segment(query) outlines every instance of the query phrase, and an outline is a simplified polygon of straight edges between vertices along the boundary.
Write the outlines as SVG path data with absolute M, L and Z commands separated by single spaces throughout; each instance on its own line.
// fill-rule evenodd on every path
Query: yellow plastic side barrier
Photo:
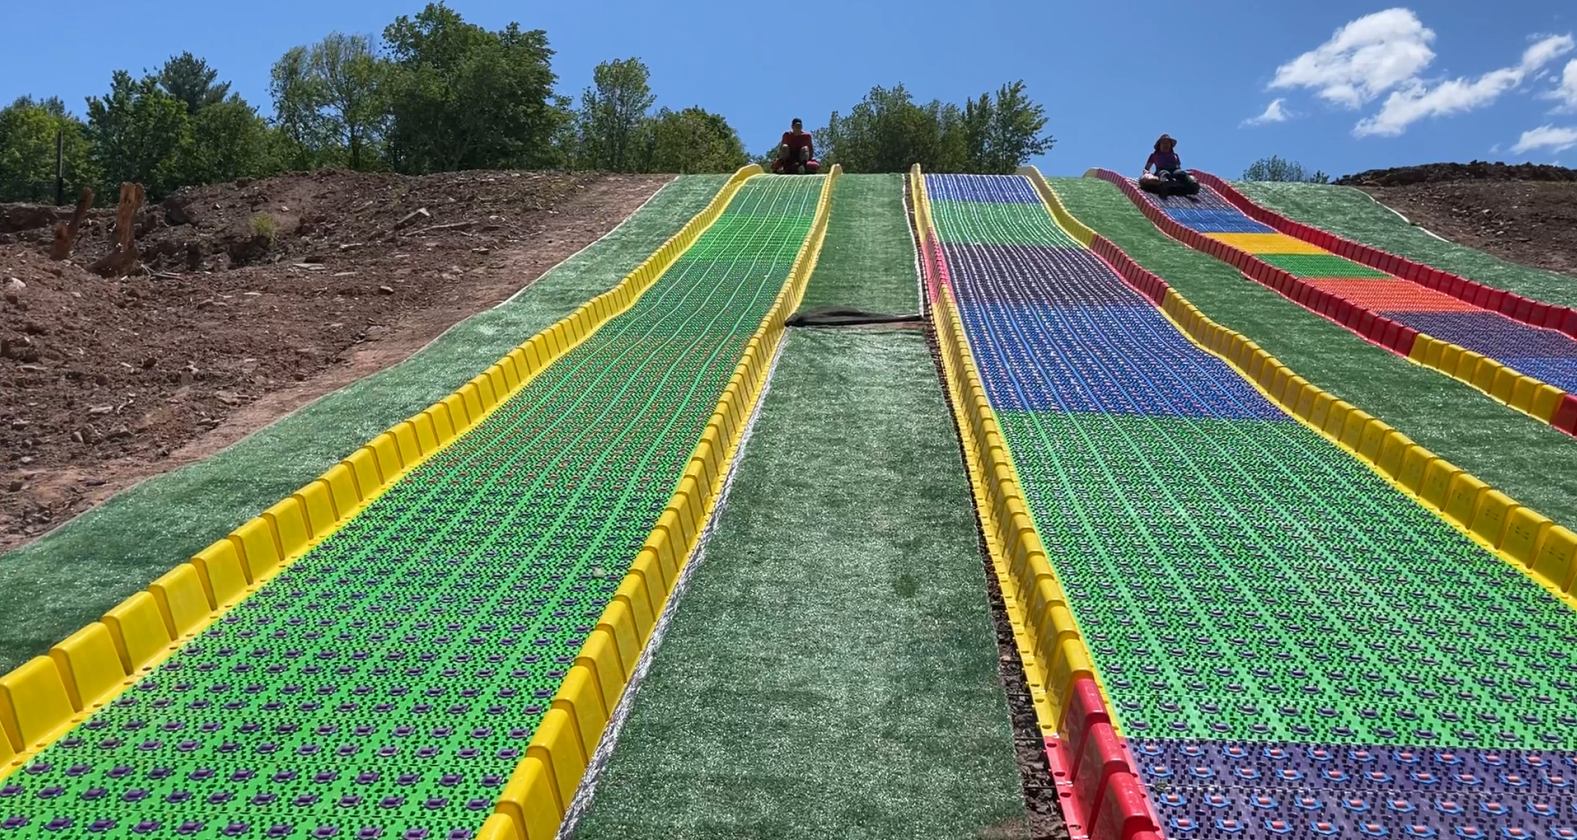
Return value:
M 39 746 L 68 724 L 74 712 L 64 684 L 53 660 L 41 656 L 30 660 L 0 679 L 0 732 L 9 742 L 14 751 L 20 753 Z
M 172 638 L 180 638 L 203 626 L 212 610 L 196 567 L 191 564 L 182 564 L 154 581 L 148 589 L 155 601 L 168 632 Z
M 126 680 L 127 675 L 107 626 L 96 622 L 71 635 L 51 649 L 49 654 L 62 678 L 72 706 L 78 712 L 91 712 L 101 705 L 103 700 L 117 691 Z
M 247 582 L 233 543 L 226 539 L 217 542 L 195 555 L 189 563 L 196 568 L 211 606 L 224 607 L 242 595 L 246 588 Z
M 165 624 L 154 597 L 147 592 L 137 592 L 104 614 L 102 620 L 109 630 L 124 669 L 130 674 L 151 666 L 170 645 L 172 636 Z
M 1222 359 L 1283 409 L 1349 453 L 1457 529 L 1527 575 L 1572 607 L 1577 609 L 1577 541 L 1569 530 L 1559 526 L 1539 527 L 1549 520 L 1406 437 L 1382 420 L 1369 416 L 1358 439 L 1381 439 L 1378 459 L 1362 447 L 1350 446 L 1347 434 L 1338 435 L 1310 420 L 1317 402 L 1324 401 L 1326 415 L 1337 398 L 1309 384 L 1295 402 L 1289 389 L 1280 393 L 1266 387 L 1265 381 L 1247 373 L 1255 366 L 1241 364 L 1243 357 L 1256 357 L 1259 371 L 1282 366 L 1280 362 L 1240 334 L 1220 326 L 1201 314 L 1173 288 L 1168 289 L 1162 309 L 1191 341 Z M 1485 357 L 1442 342 L 1440 350 L 1443 368 L 1452 358 L 1459 359 L 1459 369 L 1478 372 Z M 1055 199 L 1055 193 L 1038 173 L 1030 174 L 1043 195 Z M 1529 528 L 1535 528 L 1533 551 L 1528 552 Z M 1524 386 L 1521 393 L 1540 394 L 1541 389 Z M 1177 317 L 1179 310 L 1193 313 L 1194 318 Z M 1497 365 L 1488 374 L 1492 381 Z
M 339 519 L 335 509 L 330 486 L 325 479 L 319 478 L 305 485 L 292 496 L 304 512 L 309 540 L 323 537 L 332 532 Z
M 1577 534 L 1562 526 L 1553 525 L 1540 537 L 1531 566 L 1536 574 L 1567 592 L 1577 590 Z
M 560 687 L 495 808 L 495 817 L 507 817 L 517 839 L 554 838 L 654 625 L 697 546 L 713 511 L 744 431 L 744 420 L 754 411 L 784 329 L 784 322 L 798 305 L 818 258 L 826 232 L 831 196 L 843 171 L 836 165 L 826 177 L 811 226 L 783 286 L 746 348 L 666 507 Z M 676 257 L 688 243 L 672 251 Z
M 1046 181 L 1036 166 L 1027 166 L 1020 169 L 1019 174 L 1028 177 L 1050 209 L 1057 222 L 1082 245 L 1090 247 L 1096 233 L 1073 216 L 1054 195 L 1048 197 Z
M 740 168 L 707 204 L 661 247 L 614 286 L 511 351 L 461 388 L 417 415 L 433 418 L 427 429 L 416 418 L 401 422 L 351 454 L 303 488 L 247 522 L 110 611 L 101 620 L 56 646 L 57 651 L 102 627 L 123 673 L 135 674 L 173 651 L 172 641 L 207 628 L 222 613 L 342 526 L 403 474 L 484 420 L 490 410 L 530 383 L 534 375 L 585 340 L 610 319 L 626 311 L 718 217 L 747 179 L 763 173 L 758 165 Z M 97 702 L 107 702 L 133 682 L 129 679 L 104 680 L 100 647 L 91 658 L 76 646 L 59 656 L 39 657 L 0 680 L 10 680 L 29 668 L 25 686 L 35 685 L 37 668 L 51 668 L 68 710 L 73 706 L 66 685 L 77 686 L 79 696 L 105 690 Z M 31 741 L 0 753 L 0 779 L 21 766 L 42 744 Z M 190 568 L 208 608 L 200 619 L 191 577 L 179 570 Z M 23 708 L 18 714 L 31 721 L 30 698 L 46 694 L 22 692 L 16 695 Z M 55 713 L 41 706 L 45 718 Z
M 280 564 L 279 549 L 273 532 L 266 519 L 259 517 L 244 523 L 232 532 L 230 540 L 234 544 L 249 582 L 257 583 L 270 575 Z
M 551 840 L 556 837 L 561 820 L 561 813 L 555 804 L 557 798 L 548 769 L 540 758 L 529 756 L 518 765 L 505 787 L 499 801 L 497 813 L 506 816 L 517 830 L 515 837 L 530 840 Z
M 518 836 L 512 822 L 507 816 L 495 813 L 489 816 L 482 826 L 474 836 L 474 840 L 514 840 Z

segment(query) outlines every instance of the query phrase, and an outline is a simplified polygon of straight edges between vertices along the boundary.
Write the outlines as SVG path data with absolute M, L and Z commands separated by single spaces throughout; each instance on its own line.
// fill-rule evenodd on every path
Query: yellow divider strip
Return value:
M 1495 399 L 1545 423 L 1551 423 L 1567 392 L 1533 377 L 1524 375 L 1492 358 L 1461 346 L 1420 333 L 1416 336 L 1408 357 L 1410 361 L 1436 369 L 1484 392 Z
M 1280 233 L 1210 233 L 1207 237 L 1252 254 L 1287 254 L 1310 255 L 1329 254 L 1329 251 L 1311 243 Z
M 378 436 L 296 492 L 201 551 L 58 645 L 0 678 L 0 779 L 18 768 L 32 756 L 113 699 L 239 602 L 349 521 L 406 473 L 476 426 L 539 373 L 629 307 L 714 223 L 745 181 L 763 171 L 752 164 L 738 170 L 702 211 L 619 283 L 517 347 L 448 396 Z
M 761 392 L 786 319 L 798 305 L 818 259 L 826 233 L 831 197 L 843 170 L 835 165 L 825 179 L 811 228 L 776 299 L 747 346 L 670 501 L 592 633 L 588 637 L 535 733 L 478 840 L 542 840 L 555 837 L 585 772 L 651 634 L 712 515 L 747 422 Z
M 1053 737 L 1077 677 L 1097 677 L 1089 652 L 1071 612 L 1064 589 L 1050 563 L 1021 492 L 1022 486 L 975 363 L 951 291 L 943 286 L 933 302 L 933 321 L 948 393 L 962 441 L 966 465 L 990 559 L 1022 662 L 1042 736 Z M 910 189 L 923 244 L 933 239 L 929 199 L 919 165 L 910 171 Z M 1082 225 L 1068 230 L 1077 238 L 1094 234 Z
M 1298 420 L 1359 460 L 1392 485 L 1497 556 L 1514 566 L 1569 606 L 1577 607 L 1577 535 L 1420 445 L 1380 419 L 1310 383 L 1247 338 L 1212 321 L 1173 288 L 1168 288 L 1161 308 L 1166 317 L 1193 343 L 1227 363 L 1255 388 Z M 1053 216 L 1061 204 L 1054 191 L 1037 170 L 1031 176 Z

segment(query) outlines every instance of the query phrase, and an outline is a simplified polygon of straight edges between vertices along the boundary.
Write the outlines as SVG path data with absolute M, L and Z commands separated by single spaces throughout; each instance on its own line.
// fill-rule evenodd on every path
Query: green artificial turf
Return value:
M 937 838 L 1026 836 L 1027 826 L 968 486 L 925 336 L 914 330 L 790 330 L 759 418 L 699 567 L 695 570 L 577 831 L 576 838 Z M 840 185 L 822 257 L 806 295 L 820 305 L 912 310 L 916 296 L 913 255 L 897 196 L 897 176 L 847 176 Z
M 121 494 L 34 543 L 0 557 L 0 673 L 4 673 L 89 622 L 178 563 L 285 496 L 394 423 L 421 410 L 466 381 L 517 344 L 566 315 L 582 302 L 614 285 L 705 205 L 726 180 L 723 176 L 693 176 L 668 185 L 642 210 L 602 241 L 547 274 L 513 300 L 468 319 L 402 363 L 335 392 L 207 460 L 151 480 Z
M 821 264 L 833 263 L 835 270 L 816 271 L 801 304 L 801 310 L 829 307 L 848 308 L 888 314 L 907 314 L 919 311 L 918 287 L 915 280 L 914 249 L 903 202 L 904 175 L 850 175 L 842 177 L 833 196 L 833 209 Z M 839 212 L 840 206 L 860 208 L 860 212 Z
M 1356 188 L 1290 183 L 1238 182 L 1233 185 L 1250 198 L 1293 219 L 1320 227 L 1348 238 L 1496 287 L 1515 292 L 1539 301 L 1577 307 L 1577 278 L 1552 272 L 1519 265 L 1455 243 L 1443 241 L 1410 224 Z
M 1010 831 L 1025 819 L 968 489 L 926 340 L 916 331 L 792 330 L 757 425 L 734 480 L 732 493 L 644 681 L 576 838 L 804 837 L 957 838 Z
M 1395 426 L 1414 440 L 1525 504 L 1571 528 L 1577 524 L 1577 439 L 1499 403 L 1474 388 L 1437 371 L 1410 362 L 1293 303 L 1272 290 L 1245 278 L 1226 264 L 1180 244 L 1160 233 L 1113 185 L 1096 179 L 1052 178 L 1051 182 L 1071 213 L 1159 275 L 1215 321 L 1250 338 L 1306 379 Z
M 1332 254 L 1287 254 L 1261 253 L 1255 255 L 1261 260 L 1291 273 L 1298 277 L 1313 278 L 1385 278 L 1386 274 Z

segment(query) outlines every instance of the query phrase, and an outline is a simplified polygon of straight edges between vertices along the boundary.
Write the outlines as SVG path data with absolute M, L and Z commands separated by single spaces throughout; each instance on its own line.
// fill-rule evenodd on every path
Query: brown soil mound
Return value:
M 0 552 L 37 535 L 135 481 L 205 456 L 324 393 L 402 359 L 457 321 L 501 301 L 548 268 L 611 229 L 661 186 L 666 177 L 544 173 L 476 172 L 418 177 L 328 172 L 185 190 L 140 214 L 138 242 L 151 273 L 108 281 L 81 268 L 109 249 L 112 211 L 94 211 L 72 263 L 53 263 L 45 255 L 53 221 L 70 211 L 20 205 L 0 206 Z
M 1492 163 L 1480 161 L 1474 161 L 1467 163 L 1436 163 L 1405 167 L 1371 170 L 1343 177 L 1334 182 L 1339 185 L 1356 186 L 1400 186 L 1423 183 L 1470 181 L 1577 181 L 1577 170 L 1549 165 L 1527 163 L 1521 164 Z
M 1336 183 L 1358 187 L 1422 227 L 1448 239 L 1524 265 L 1577 275 L 1577 170 L 1544 165 L 1472 162 L 1467 164 L 1435 164 L 1365 172 L 1339 179 Z

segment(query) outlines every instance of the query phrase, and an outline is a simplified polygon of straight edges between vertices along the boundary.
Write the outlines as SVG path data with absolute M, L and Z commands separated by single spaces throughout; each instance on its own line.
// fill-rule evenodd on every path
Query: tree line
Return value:
M 813 132 L 822 163 L 841 164 L 850 172 L 902 172 L 917 162 L 927 171 L 973 174 L 1006 174 L 1052 148 L 1055 139 L 1043 132 L 1048 120 L 1043 106 L 1030 99 L 1023 81 L 1015 81 L 958 105 L 937 100 L 918 104 L 902 83 L 891 88 L 873 87 L 863 100 L 846 113 L 833 112 L 825 126 Z M 775 150 L 762 157 L 763 161 L 775 156 Z
M 729 172 L 750 160 L 738 134 L 723 116 L 698 107 L 656 109 L 648 67 L 636 57 L 599 63 L 579 100 L 558 94 L 547 33 L 515 25 L 488 31 L 439 1 L 387 25 L 379 38 L 337 33 L 287 51 L 270 69 L 270 109 L 265 112 L 235 93 L 206 60 L 187 51 L 140 75 L 115 70 L 106 93 L 87 99 L 84 116 L 75 115 L 61 99 L 24 96 L 0 110 L 0 201 L 54 201 L 58 144 L 68 195 L 85 185 L 111 196 L 120 182 L 139 182 L 155 200 L 183 186 L 330 167 L 415 174 L 472 169 L 572 169 L 623 172 Z M 965 103 L 916 103 L 902 85 L 876 89 L 846 114 L 834 113 L 816 136 L 823 160 L 860 172 L 901 171 L 916 161 L 935 171 L 1005 172 L 1052 147 L 1043 110 L 1017 81 Z
M 1319 169 L 1310 174 L 1301 163 L 1284 159 L 1276 154 L 1257 160 L 1244 170 L 1243 179 L 1251 181 L 1302 182 L 1318 184 L 1329 184 L 1331 179 L 1328 174 Z

